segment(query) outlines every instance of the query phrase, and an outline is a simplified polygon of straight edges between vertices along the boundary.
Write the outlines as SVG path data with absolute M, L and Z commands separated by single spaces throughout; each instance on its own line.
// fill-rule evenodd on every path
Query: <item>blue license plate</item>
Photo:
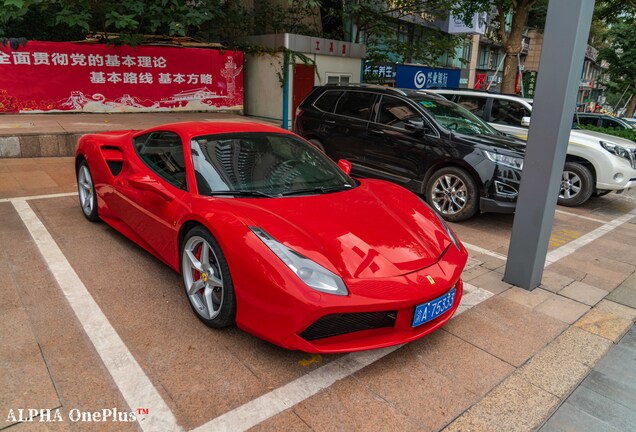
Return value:
M 453 304 L 456 292 L 456 288 L 454 288 L 446 294 L 438 298 L 426 303 L 418 305 L 415 309 L 414 318 L 413 317 L 412 327 L 416 327 L 434 319 L 450 309 Z

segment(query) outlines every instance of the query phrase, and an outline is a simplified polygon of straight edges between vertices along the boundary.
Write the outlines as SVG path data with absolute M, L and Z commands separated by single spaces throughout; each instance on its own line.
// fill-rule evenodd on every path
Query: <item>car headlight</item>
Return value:
M 436 211 L 432 210 L 433 212 L 437 217 L 441 224 L 445 230 L 452 243 L 453 243 L 458 250 L 461 250 L 460 243 L 454 232 L 449 227 L 446 222 Z
M 488 151 L 484 151 L 484 153 L 488 159 L 498 164 L 509 167 L 521 170 L 523 169 L 523 158 L 516 157 L 502 154 Z
M 617 156 L 628 160 L 632 167 L 636 167 L 636 151 L 631 151 L 619 145 L 610 142 L 604 141 L 600 141 L 600 145 L 606 150 L 611 153 Z
M 461 250 L 460 243 L 454 232 L 450 228 L 440 214 L 438 213 L 426 202 L 420 198 L 421 200 L 438 219 L 440 223 L 446 232 L 449 238 L 458 250 Z
M 329 270 L 293 250 L 276 240 L 261 228 L 250 226 L 251 231 L 270 248 L 274 254 L 278 256 L 304 283 L 315 290 L 331 294 L 344 296 L 348 295 L 348 291 L 342 279 Z

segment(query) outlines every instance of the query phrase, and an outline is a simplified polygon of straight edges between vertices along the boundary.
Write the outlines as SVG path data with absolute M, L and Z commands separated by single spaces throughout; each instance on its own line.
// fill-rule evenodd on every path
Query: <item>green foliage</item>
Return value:
M 609 65 L 608 70 L 610 80 L 607 85 L 610 92 L 621 94 L 626 91 L 626 95 L 636 93 L 636 32 L 635 30 L 636 20 L 634 15 L 625 15 L 616 18 L 614 23 L 608 29 L 606 36 L 607 45 L 599 52 L 599 58 L 607 61 Z
M 367 45 L 367 59 L 373 61 L 391 61 L 421 63 L 435 65 L 441 56 L 449 53 L 454 54 L 455 49 L 465 41 L 462 36 L 452 36 L 441 32 L 437 27 L 445 20 L 454 0 L 407 0 L 375 1 L 356 0 L 343 2 L 336 7 L 324 9 L 323 13 L 328 20 L 342 23 L 334 33 L 326 35 L 328 37 Z
M 616 136 L 634 141 L 636 142 L 636 130 L 630 129 L 604 128 L 595 126 L 587 125 L 586 126 L 580 125 L 579 127 L 582 129 L 594 131 Z

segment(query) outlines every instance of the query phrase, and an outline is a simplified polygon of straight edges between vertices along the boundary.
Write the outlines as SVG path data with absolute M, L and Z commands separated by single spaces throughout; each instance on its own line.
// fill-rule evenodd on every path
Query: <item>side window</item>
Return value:
M 531 114 L 527 108 L 515 101 L 502 99 L 493 99 L 491 114 L 491 122 L 498 124 L 514 126 L 521 126 L 522 117 L 529 117 Z
M 380 104 L 377 122 L 385 125 L 404 129 L 406 120 L 417 120 L 422 121 L 422 116 L 409 104 L 407 102 L 397 98 L 388 96 L 383 96 Z
M 603 118 L 601 121 L 601 127 L 606 128 L 616 128 L 623 129 L 626 128 L 617 121 L 613 119 L 607 118 Z
M 322 111 L 328 112 L 332 112 L 337 100 L 341 96 L 342 92 L 340 91 L 327 91 L 318 98 L 314 104 L 315 107 Z
M 483 118 L 484 114 L 484 108 L 488 99 L 484 97 L 461 95 L 456 102 L 463 107 L 470 111 L 478 117 Z
M 575 120 L 578 120 L 579 125 L 590 126 L 597 126 L 598 122 L 598 118 L 594 117 L 582 116 L 575 116 Z
M 368 120 L 371 112 L 373 102 L 375 98 L 375 94 L 363 92 L 358 92 L 353 91 L 349 92 L 345 92 L 342 97 L 338 100 L 335 111 L 336 114 L 363 120 Z
M 161 131 L 139 136 L 133 140 L 134 146 L 139 156 L 146 165 L 169 183 L 180 189 L 187 190 L 183 145 L 180 137 L 175 132 Z

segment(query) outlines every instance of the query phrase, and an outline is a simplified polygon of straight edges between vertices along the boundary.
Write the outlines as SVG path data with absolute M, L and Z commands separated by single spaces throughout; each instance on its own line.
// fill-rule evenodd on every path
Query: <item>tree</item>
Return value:
M 606 43 L 599 53 L 599 58 L 607 61 L 610 80 L 607 85 L 610 92 L 617 94 L 625 94 L 630 98 L 625 111 L 625 117 L 633 117 L 636 109 L 636 0 L 629 0 L 628 2 L 608 1 L 602 2 L 598 10 L 599 16 L 607 22 L 607 32 L 605 36 Z
M 373 61 L 417 62 L 434 66 L 444 54 L 453 53 L 463 41 L 463 37 L 447 35 L 439 28 L 455 0 L 364 0 L 342 1 L 327 0 L 323 2 L 323 21 L 327 36 L 356 43 L 365 43 L 367 47 L 367 58 Z
M 498 37 L 504 48 L 506 55 L 504 62 L 502 85 L 502 93 L 515 93 L 518 64 L 517 56 L 522 50 L 523 33 L 529 13 L 538 0 L 458 0 L 453 7 L 453 12 L 457 15 L 463 17 L 465 22 L 469 22 L 475 13 L 484 12 L 491 12 L 494 7 L 496 12 L 497 28 Z M 508 17 L 510 17 L 510 22 L 506 23 Z

